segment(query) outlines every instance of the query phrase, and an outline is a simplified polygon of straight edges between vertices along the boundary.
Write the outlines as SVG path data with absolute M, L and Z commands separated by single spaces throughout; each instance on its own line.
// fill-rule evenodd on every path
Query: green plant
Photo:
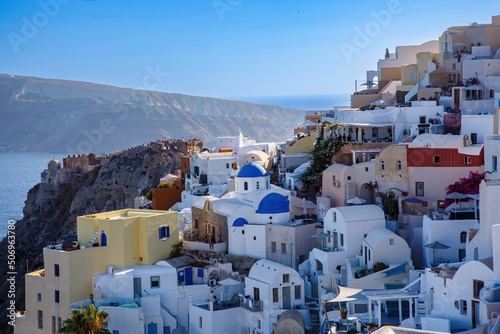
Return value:
M 339 309 L 340 313 L 342 313 L 347 314 L 347 310 L 346 307 L 342 306 L 340 306 Z
M 336 269 L 340 274 L 341 270 L 341 265 L 337 265 L 336 268 Z
M 150 189 L 147 193 L 146 196 L 148 200 L 152 201 L 152 190 L 154 189 Z
M 172 246 L 173 249 L 170 255 L 170 258 L 176 257 L 180 255 L 180 253 L 183 248 L 183 241 L 182 239 L 179 243 Z
M 171 188 L 172 186 L 171 182 L 163 182 L 165 183 L 160 183 L 157 187 L 158 189 L 163 188 Z
M 354 327 L 350 328 L 347 332 L 346 330 L 346 334 L 353 334 L 358 333 L 357 329 Z
M 104 328 L 107 326 L 109 315 L 107 312 L 101 311 L 92 304 L 91 304 L 85 309 L 81 306 L 77 309 L 71 311 L 71 317 L 64 321 L 63 322 L 63 327 L 59 329 L 58 333 L 75 334 L 111 334 L 111 332 Z
M 373 273 L 386 269 L 386 265 L 382 262 L 376 262 L 373 266 Z

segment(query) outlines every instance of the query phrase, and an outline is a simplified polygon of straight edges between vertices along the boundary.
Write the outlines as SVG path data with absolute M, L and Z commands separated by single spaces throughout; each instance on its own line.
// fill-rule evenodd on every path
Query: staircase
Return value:
M 420 322 L 421 317 L 423 317 L 427 316 L 427 306 L 426 302 L 424 298 L 418 298 L 416 302 L 416 309 L 415 320 L 415 324 L 417 328 L 421 328 L 421 320 Z

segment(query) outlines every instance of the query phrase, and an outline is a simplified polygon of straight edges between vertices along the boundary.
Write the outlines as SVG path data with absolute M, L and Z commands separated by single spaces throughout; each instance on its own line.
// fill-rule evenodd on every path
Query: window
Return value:
M 43 311 L 39 310 L 38 311 L 38 329 L 43 329 Z
M 295 300 L 301 299 L 301 287 L 300 285 L 296 285 L 295 288 Z
M 56 317 L 54 316 L 52 316 L 52 333 L 56 333 Z
M 347 176 L 347 180 L 351 180 L 351 176 Z
M 332 175 L 332 182 L 335 182 L 336 180 L 336 179 L 335 175 Z
M 394 238 L 390 238 L 389 241 L 389 245 L 394 245 Z
M 151 279 L 151 288 L 159 288 L 160 286 L 160 277 L 158 276 L 151 276 L 150 281 Z
M 369 170 L 369 168 L 367 167 L 365 167 L 365 172 L 368 172 Z
M 43 294 L 39 293 L 37 295 L 37 301 L 40 302 L 42 301 L 42 295 Z
M 456 64 L 452 64 L 452 70 L 456 70 Z
M 254 288 L 254 301 L 259 301 L 260 299 L 260 293 L 259 288 L 255 287 Z
M 273 303 L 275 303 L 279 302 L 278 292 L 278 288 L 273 288 Z
M 479 280 L 473 280 L 473 296 L 474 298 L 478 299 L 480 298 L 480 294 L 481 288 L 482 290 L 484 286 L 484 282 Z
M 378 137 L 378 128 L 372 128 L 372 137 Z
M 433 162 L 436 164 L 440 164 L 440 156 L 436 156 L 438 155 L 434 156 L 433 157 Z
M 62 326 L 62 321 L 61 317 L 56 318 L 59 320 L 57 320 L 58 322 L 58 331 Z
M 290 275 L 288 274 L 283 274 L 283 283 L 289 283 L 290 281 Z
M 226 169 L 229 169 L 230 164 L 228 163 L 226 163 Z
M 261 326 L 261 321 L 259 318 L 257 321 L 257 328 L 259 328 L 260 330 Z
M 421 116 L 419 117 L 420 123 L 421 124 L 426 123 L 426 116 Z
M 281 254 L 286 254 L 286 245 L 285 243 L 281 243 Z
M 460 300 L 460 313 L 464 315 L 467 315 L 467 301 L 463 300 Z
M 333 222 L 336 222 L 336 212 L 333 212 Z
M 119 334 L 119 331 L 118 330 L 114 330 L 113 329 L 112 334 Z
M 368 249 L 368 261 L 371 261 L 371 251 L 372 250 Z
M 340 246 L 342 246 L 343 248 L 344 244 L 344 238 L 343 234 L 340 234 Z
M 410 71 L 410 81 L 416 81 L 416 71 Z
M 467 157 L 464 157 L 464 163 L 466 164 L 470 164 L 471 163 L 471 159 L 468 155 Z
M 381 160 L 380 163 L 380 170 L 383 170 L 381 171 L 385 170 L 385 164 L 384 160 Z
M 60 277 L 60 271 L 59 264 L 54 264 L 54 273 L 55 277 Z
M 400 171 L 402 170 L 402 163 L 399 159 L 397 162 L 397 170 Z
M 202 328 L 203 323 L 202 318 L 200 315 L 199 320 L 199 328 Z
M 55 303 L 59 303 L 60 301 L 60 292 L 59 290 L 55 290 Z
M 271 242 L 271 253 L 276 253 L 276 242 Z
M 168 225 L 164 225 L 159 228 L 159 238 L 162 240 L 167 240 L 170 236 L 169 227 Z
M 416 191 L 415 192 L 416 196 L 424 196 L 424 182 L 417 182 L 415 183 L 415 187 Z
M 492 156 L 492 172 L 497 172 L 497 156 Z
M 248 182 L 244 182 L 244 190 L 247 191 L 248 189 Z
M 460 234 L 460 243 L 466 243 L 467 232 L 463 231 Z
M 459 249 L 458 258 L 459 258 L 459 262 L 461 262 L 465 259 L 466 255 L 466 250 L 464 249 Z
M 245 234 L 245 230 L 242 230 L 242 234 Z
M 259 181 L 257 181 L 256 184 L 256 189 L 257 189 L 261 188 L 259 186 Z
M 256 236 L 253 236 L 253 240 L 255 241 L 256 240 Z

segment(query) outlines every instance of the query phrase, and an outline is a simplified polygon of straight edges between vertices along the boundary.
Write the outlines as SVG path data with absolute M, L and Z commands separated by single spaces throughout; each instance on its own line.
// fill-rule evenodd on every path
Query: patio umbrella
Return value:
M 452 45 L 453 46 L 464 46 L 467 44 L 460 42 L 458 42 Z
M 375 84 L 371 81 L 367 81 L 366 83 L 361 84 L 361 86 L 367 86 L 368 88 L 372 88 Z
M 322 246 L 323 250 L 325 247 L 325 238 L 328 238 L 332 236 L 323 232 L 321 232 L 316 234 L 312 236 L 311 237 L 311 238 L 318 239 L 323 239 Z
M 357 205 L 361 205 L 365 203 L 367 201 L 364 199 L 360 198 L 356 196 L 357 197 L 354 197 L 346 201 L 346 203 L 351 204 Z
M 415 212 L 415 204 L 425 204 L 428 202 L 412 197 L 410 198 L 409 198 L 402 200 L 402 202 L 409 203 L 413 203 L 413 215 Z
M 317 125 L 317 124 L 310 121 L 305 121 L 303 122 L 298 124 L 298 127 L 313 126 Z
M 450 248 L 450 247 L 446 245 L 439 242 L 440 241 L 435 241 L 435 242 L 425 245 L 424 246 L 424 247 L 433 249 L 433 262 L 435 266 L 436 264 L 436 250 L 441 249 L 446 249 Z
M 467 194 L 457 193 L 459 192 L 453 192 L 453 193 L 446 195 L 445 198 L 450 199 L 455 199 L 455 202 L 462 199 L 469 198 Z M 459 201 L 459 207 L 461 207 L 461 201 Z

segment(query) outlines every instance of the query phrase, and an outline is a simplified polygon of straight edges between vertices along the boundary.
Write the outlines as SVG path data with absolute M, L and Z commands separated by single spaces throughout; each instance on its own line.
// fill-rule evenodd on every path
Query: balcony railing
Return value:
M 240 298 L 240 306 L 244 308 L 253 312 L 259 312 L 263 311 L 263 301 L 254 301 L 249 298 L 241 297 Z

